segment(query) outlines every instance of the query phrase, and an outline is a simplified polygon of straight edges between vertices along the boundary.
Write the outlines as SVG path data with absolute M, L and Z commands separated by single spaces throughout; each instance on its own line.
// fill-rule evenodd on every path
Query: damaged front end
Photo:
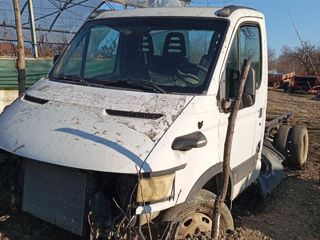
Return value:
M 8 152 L 1 150 L 1 157 L 0 173 L 1 180 L 0 184 L 1 198 L 0 204 L 1 210 L 8 210 L 8 206 L 14 209 L 20 208 L 24 211 L 40 219 L 62 228 L 80 236 L 92 239 L 122 239 L 137 233 L 139 220 L 137 222 L 136 208 L 141 205 L 140 198 L 137 194 L 142 186 L 139 182 L 138 174 L 127 174 L 109 173 L 75 169 L 37 161 L 17 156 Z

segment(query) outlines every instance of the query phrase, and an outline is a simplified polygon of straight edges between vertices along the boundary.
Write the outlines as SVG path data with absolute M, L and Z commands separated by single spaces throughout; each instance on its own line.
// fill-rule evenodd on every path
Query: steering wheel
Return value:
M 204 77 L 206 74 L 208 69 L 198 64 L 188 63 L 182 63 L 177 66 L 177 70 L 176 75 L 179 80 L 181 80 L 187 84 L 192 86 L 200 84 L 200 83 L 204 80 L 199 78 L 199 73 L 202 72 L 204 73 Z

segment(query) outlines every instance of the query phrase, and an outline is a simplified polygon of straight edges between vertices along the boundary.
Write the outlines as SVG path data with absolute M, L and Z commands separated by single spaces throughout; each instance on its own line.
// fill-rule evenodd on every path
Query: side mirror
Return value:
M 175 138 L 171 146 L 173 150 L 187 151 L 193 148 L 200 148 L 207 145 L 207 139 L 203 133 L 199 131 L 198 131 L 186 135 Z
M 60 57 L 60 55 L 55 55 L 53 59 L 53 64 L 57 63 L 56 62 Z
M 246 81 L 242 98 L 242 103 L 244 108 L 247 107 L 254 105 L 255 101 L 256 83 L 256 73 L 254 69 L 255 68 L 250 68 Z

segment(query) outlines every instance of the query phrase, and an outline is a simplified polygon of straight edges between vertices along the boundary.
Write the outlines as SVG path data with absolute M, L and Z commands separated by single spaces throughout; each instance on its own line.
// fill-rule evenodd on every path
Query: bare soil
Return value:
M 309 150 L 308 161 L 299 169 L 285 168 L 284 178 L 279 186 L 266 199 L 260 199 L 257 193 L 257 189 L 253 187 L 244 192 L 234 203 L 234 208 L 235 230 L 227 235 L 226 239 L 244 239 L 248 240 L 267 239 L 292 240 L 296 239 L 315 240 L 320 240 L 320 96 L 299 94 L 283 93 L 283 91 L 270 89 L 268 97 L 268 104 L 267 113 L 269 117 L 282 115 L 288 110 L 293 110 L 294 114 L 295 124 L 308 127 L 309 139 Z
M 263 199 L 259 196 L 257 188 L 253 186 L 239 196 L 237 200 L 233 202 L 233 212 L 235 223 L 235 230 L 227 234 L 224 239 L 228 240 L 233 239 L 250 240 L 269 239 L 290 240 L 294 239 L 305 240 L 320 240 L 320 99 L 315 96 L 299 94 L 284 93 L 279 90 L 269 90 L 268 105 L 268 116 L 279 116 L 289 110 L 294 110 L 295 121 L 297 125 L 303 125 L 307 127 L 309 132 L 309 154 L 307 163 L 299 169 L 286 168 L 284 179 L 278 187 L 267 198 Z M 73 240 L 80 240 L 80 238 L 49 224 L 43 222 L 25 213 L 19 213 L 13 214 L 4 214 L 0 215 L 0 240 L 60 240 L 64 239 Z

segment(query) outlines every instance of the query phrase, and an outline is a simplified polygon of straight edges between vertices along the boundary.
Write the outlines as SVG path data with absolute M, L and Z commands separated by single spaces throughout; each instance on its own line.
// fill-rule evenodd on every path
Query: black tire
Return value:
M 184 203 L 177 206 L 167 211 L 162 220 L 171 221 L 171 226 L 169 231 L 165 239 L 171 240 L 176 239 L 210 239 L 211 235 L 212 220 L 213 214 L 213 206 L 216 195 L 206 190 L 202 189 L 197 195 L 195 199 L 189 202 Z M 229 229 L 233 229 L 234 225 L 232 216 L 227 206 L 223 203 L 221 207 L 221 223 L 220 225 L 221 231 L 225 231 Z
M 288 125 L 280 125 L 279 129 L 277 133 L 274 137 L 274 146 L 287 160 L 288 156 L 288 144 L 289 136 L 291 132 L 292 127 Z
M 284 92 L 287 93 L 291 92 L 290 82 L 289 84 L 289 82 L 285 82 L 283 85 Z
M 300 167 L 301 166 L 306 162 L 308 154 L 308 146 L 309 142 L 308 135 L 308 131 L 306 127 L 301 126 L 297 126 L 292 129 L 292 132 L 290 138 L 290 148 L 289 146 L 290 153 L 289 162 L 290 166 L 296 167 Z

